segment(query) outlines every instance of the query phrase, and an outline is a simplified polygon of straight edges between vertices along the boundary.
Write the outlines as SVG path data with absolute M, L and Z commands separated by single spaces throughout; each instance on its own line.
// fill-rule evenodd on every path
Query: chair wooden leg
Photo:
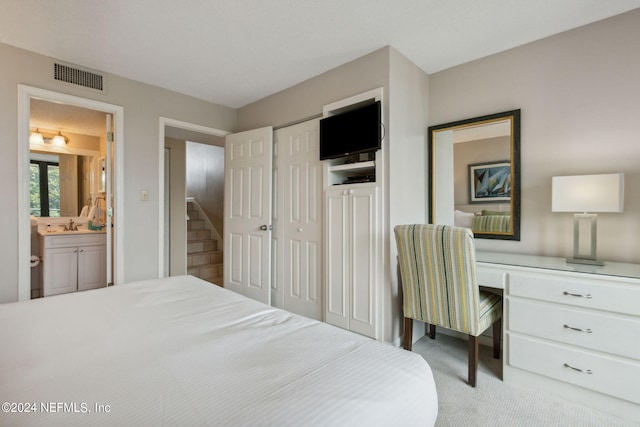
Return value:
M 493 323 L 493 356 L 496 360 L 500 358 L 501 346 L 501 331 L 502 317 Z
M 403 348 L 407 350 L 411 351 L 412 347 L 412 337 L 413 323 L 413 319 L 411 318 L 404 317 L 403 343 Z
M 470 386 L 475 387 L 476 385 L 476 381 L 478 365 L 478 355 L 479 351 L 478 344 L 478 337 L 469 335 L 468 346 L 469 352 L 468 359 L 469 357 L 468 366 L 468 382 Z
M 435 339 L 436 335 L 436 325 L 434 324 L 427 324 L 428 326 L 428 331 L 427 335 L 432 339 Z

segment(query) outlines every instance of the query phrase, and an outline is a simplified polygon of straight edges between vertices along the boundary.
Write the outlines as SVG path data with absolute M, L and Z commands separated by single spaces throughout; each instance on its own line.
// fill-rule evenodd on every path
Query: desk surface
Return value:
M 597 266 L 567 263 L 565 258 L 564 258 L 494 252 L 477 251 L 476 256 L 476 262 L 505 265 L 556 270 L 571 272 L 633 278 L 640 279 L 640 264 L 605 262 L 603 266 Z

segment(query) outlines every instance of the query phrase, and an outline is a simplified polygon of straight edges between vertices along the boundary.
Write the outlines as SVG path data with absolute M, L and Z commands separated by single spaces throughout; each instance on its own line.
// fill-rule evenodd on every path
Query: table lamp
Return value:
M 624 201 L 624 173 L 607 174 L 570 176 L 557 176 L 552 178 L 552 212 L 574 212 L 574 251 L 573 258 L 568 258 L 566 262 L 595 265 L 603 265 L 603 261 L 598 261 L 596 257 L 597 223 L 597 213 L 622 212 Z M 586 222 L 590 224 L 590 253 L 581 253 L 580 235 L 580 222 Z

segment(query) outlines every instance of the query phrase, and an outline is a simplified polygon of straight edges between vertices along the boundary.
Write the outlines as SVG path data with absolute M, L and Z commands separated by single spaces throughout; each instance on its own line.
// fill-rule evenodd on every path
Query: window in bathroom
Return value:
M 37 217 L 60 217 L 60 171 L 58 163 L 51 162 L 47 161 L 31 160 L 30 167 L 30 214 Z

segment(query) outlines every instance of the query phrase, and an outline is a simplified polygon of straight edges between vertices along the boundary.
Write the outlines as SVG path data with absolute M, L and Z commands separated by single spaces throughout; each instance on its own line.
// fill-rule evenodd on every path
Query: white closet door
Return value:
M 272 143 L 273 133 L 272 126 L 226 136 L 225 151 L 224 255 L 224 286 L 246 296 L 268 304 L 270 303 L 271 250 L 272 190 Z
M 277 142 L 275 174 L 276 190 L 274 221 L 276 232 L 274 244 L 276 256 L 273 292 L 273 304 L 289 311 L 322 321 L 323 250 L 322 245 L 323 216 L 322 193 L 322 164 L 319 159 L 319 119 L 313 119 L 302 123 L 277 130 L 275 137 Z

